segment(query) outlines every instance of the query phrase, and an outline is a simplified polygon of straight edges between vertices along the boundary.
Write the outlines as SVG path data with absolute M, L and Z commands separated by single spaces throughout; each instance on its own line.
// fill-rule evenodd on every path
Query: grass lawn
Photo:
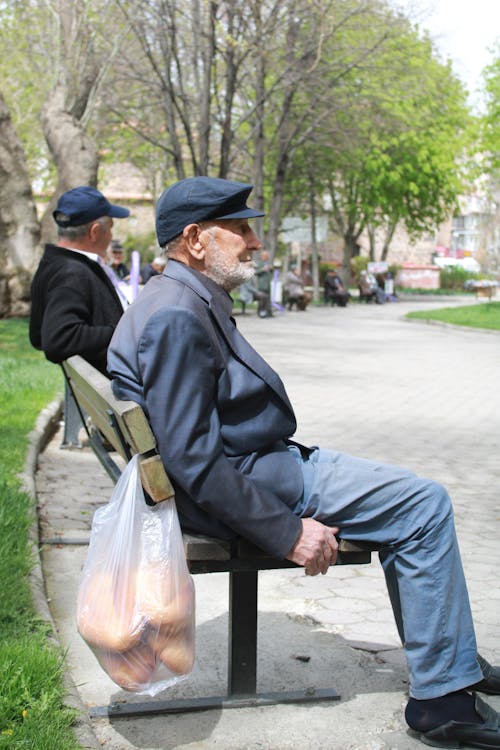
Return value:
M 18 475 L 24 468 L 29 433 L 33 428 L 39 412 L 63 390 L 62 376 L 58 367 L 47 362 L 42 354 L 31 347 L 28 338 L 28 320 L 0 320 L 0 578 L 2 589 L 0 602 L 0 749 L 75 750 L 79 747 L 71 729 L 74 713 L 63 705 L 64 692 L 62 679 L 63 655 L 49 643 L 47 636 L 48 626 L 40 620 L 33 606 L 28 576 L 33 564 L 28 533 L 34 520 L 33 500 L 22 489 Z
M 452 308 L 442 308 L 433 310 L 412 312 L 406 316 L 410 318 L 429 320 L 435 320 L 452 324 L 476 328 L 495 330 L 500 330 L 500 302 L 477 303 L 478 304 Z

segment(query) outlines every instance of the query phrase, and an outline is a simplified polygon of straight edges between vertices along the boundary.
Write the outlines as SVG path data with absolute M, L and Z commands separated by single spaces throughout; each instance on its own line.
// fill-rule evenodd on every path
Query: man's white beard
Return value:
M 254 276 L 255 270 L 252 264 L 248 263 L 244 263 L 228 258 L 221 253 L 216 253 L 210 259 L 209 265 L 206 265 L 205 274 L 224 289 L 229 292 L 250 279 Z

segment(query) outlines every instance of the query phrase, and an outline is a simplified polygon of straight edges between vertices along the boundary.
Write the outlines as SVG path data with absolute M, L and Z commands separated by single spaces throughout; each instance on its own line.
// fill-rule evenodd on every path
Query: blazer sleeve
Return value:
M 240 535 L 248 539 L 275 556 L 286 558 L 301 532 L 301 521 L 273 491 L 259 488 L 246 476 L 235 468 L 225 455 L 220 432 L 220 423 L 217 408 L 217 382 L 222 369 L 221 357 L 199 319 L 193 312 L 183 309 L 164 309 L 152 316 L 142 331 L 138 349 L 138 364 L 142 379 L 146 410 L 164 463 L 173 480 L 206 512 L 213 515 Z

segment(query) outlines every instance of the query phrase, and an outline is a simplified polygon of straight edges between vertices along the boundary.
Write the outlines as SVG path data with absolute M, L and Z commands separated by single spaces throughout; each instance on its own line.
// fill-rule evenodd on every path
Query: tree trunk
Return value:
M 263 210 L 264 206 L 264 180 L 265 146 L 264 120 L 265 112 L 265 83 L 266 69 L 264 57 L 259 51 L 258 57 L 256 61 L 256 68 L 257 72 L 256 81 L 256 120 L 254 146 L 255 150 L 253 170 L 254 169 L 252 204 L 256 209 Z M 255 220 L 254 225 L 257 234 L 263 241 L 264 237 L 264 221 L 262 216 Z M 273 261 L 276 248 L 274 248 L 269 258 Z M 258 29 L 260 33 L 260 17 L 259 20 Z
M 42 238 L 44 242 L 53 241 L 56 236 L 56 228 L 52 218 L 52 214 L 59 196 L 66 191 L 75 187 L 82 185 L 96 186 L 99 161 L 97 147 L 93 140 L 84 133 L 81 123 L 70 112 L 65 109 L 65 88 L 59 83 L 52 91 L 43 108 L 41 116 L 43 131 L 57 170 L 58 178 L 56 191 L 47 208 L 42 219 Z
M 367 231 L 369 239 L 369 261 L 376 261 L 376 231 L 371 225 L 367 226 Z
M 280 213 L 282 196 L 278 196 L 276 190 L 273 195 L 273 200 L 267 214 L 268 222 L 268 229 L 265 235 L 265 239 L 264 244 L 270 255 L 274 260 L 278 246 L 278 237 L 280 222 Z
M 344 235 L 343 267 L 343 282 L 346 288 L 349 285 L 352 273 L 351 263 L 351 259 L 360 253 L 360 248 L 357 241 L 359 237 L 359 233 L 355 233 L 348 230 Z
M 45 212 L 41 222 L 42 240 L 46 242 L 56 238 L 56 228 L 52 215 L 59 196 L 64 192 L 80 185 L 96 186 L 99 161 L 97 146 L 85 132 L 88 121 L 110 60 L 117 50 L 106 60 L 97 52 L 89 7 L 84 3 L 75 3 L 70 0 L 59 0 L 58 10 L 60 22 L 58 37 L 54 40 L 58 53 L 58 67 L 55 78 L 56 82 L 46 100 L 41 113 L 41 122 L 44 136 L 56 167 L 58 180 L 55 192 Z
M 309 197 L 311 226 L 312 254 L 312 266 L 313 288 L 313 301 L 318 302 L 320 298 L 319 289 L 319 264 L 316 225 L 317 220 L 316 201 L 316 197 L 314 185 L 314 161 L 312 158 L 310 165 L 310 193 Z
M 281 223 L 282 207 L 285 189 L 285 183 L 290 160 L 290 122 L 288 116 L 290 112 L 295 91 L 291 90 L 284 98 L 283 108 L 281 121 L 278 130 L 278 142 L 276 167 L 273 179 L 273 186 L 269 211 L 268 229 L 266 237 L 267 244 L 266 246 L 269 251 L 272 259 L 274 258 L 278 245 L 278 239 Z
M 8 109 L 0 93 L 0 317 L 28 315 L 29 311 L 29 292 L 31 273 L 37 261 L 37 248 L 40 237 L 40 231 L 23 149 L 18 139 Z
M 393 221 L 387 228 L 386 235 L 385 237 L 381 255 L 381 261 L 387 261 L 391 243 L 397 226 L 397 221 Z

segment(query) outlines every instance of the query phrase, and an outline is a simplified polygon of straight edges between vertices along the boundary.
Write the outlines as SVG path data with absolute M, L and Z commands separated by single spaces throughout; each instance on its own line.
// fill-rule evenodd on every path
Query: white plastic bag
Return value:
M 94 513 L 89 547 L 78 590 L 77 611 L 78 630 L 112 680 L 123 689 L 152 696 L 184 679 L 192 670 L 194 659 L 195 608 L 194 585 L 186 564 L 181 532 L 174 501 L 168 500 L 152 506 L 146 505 L 138 469 L 138 459 L 135 455 L 128 464 L 115 487 L 110 502 Z

